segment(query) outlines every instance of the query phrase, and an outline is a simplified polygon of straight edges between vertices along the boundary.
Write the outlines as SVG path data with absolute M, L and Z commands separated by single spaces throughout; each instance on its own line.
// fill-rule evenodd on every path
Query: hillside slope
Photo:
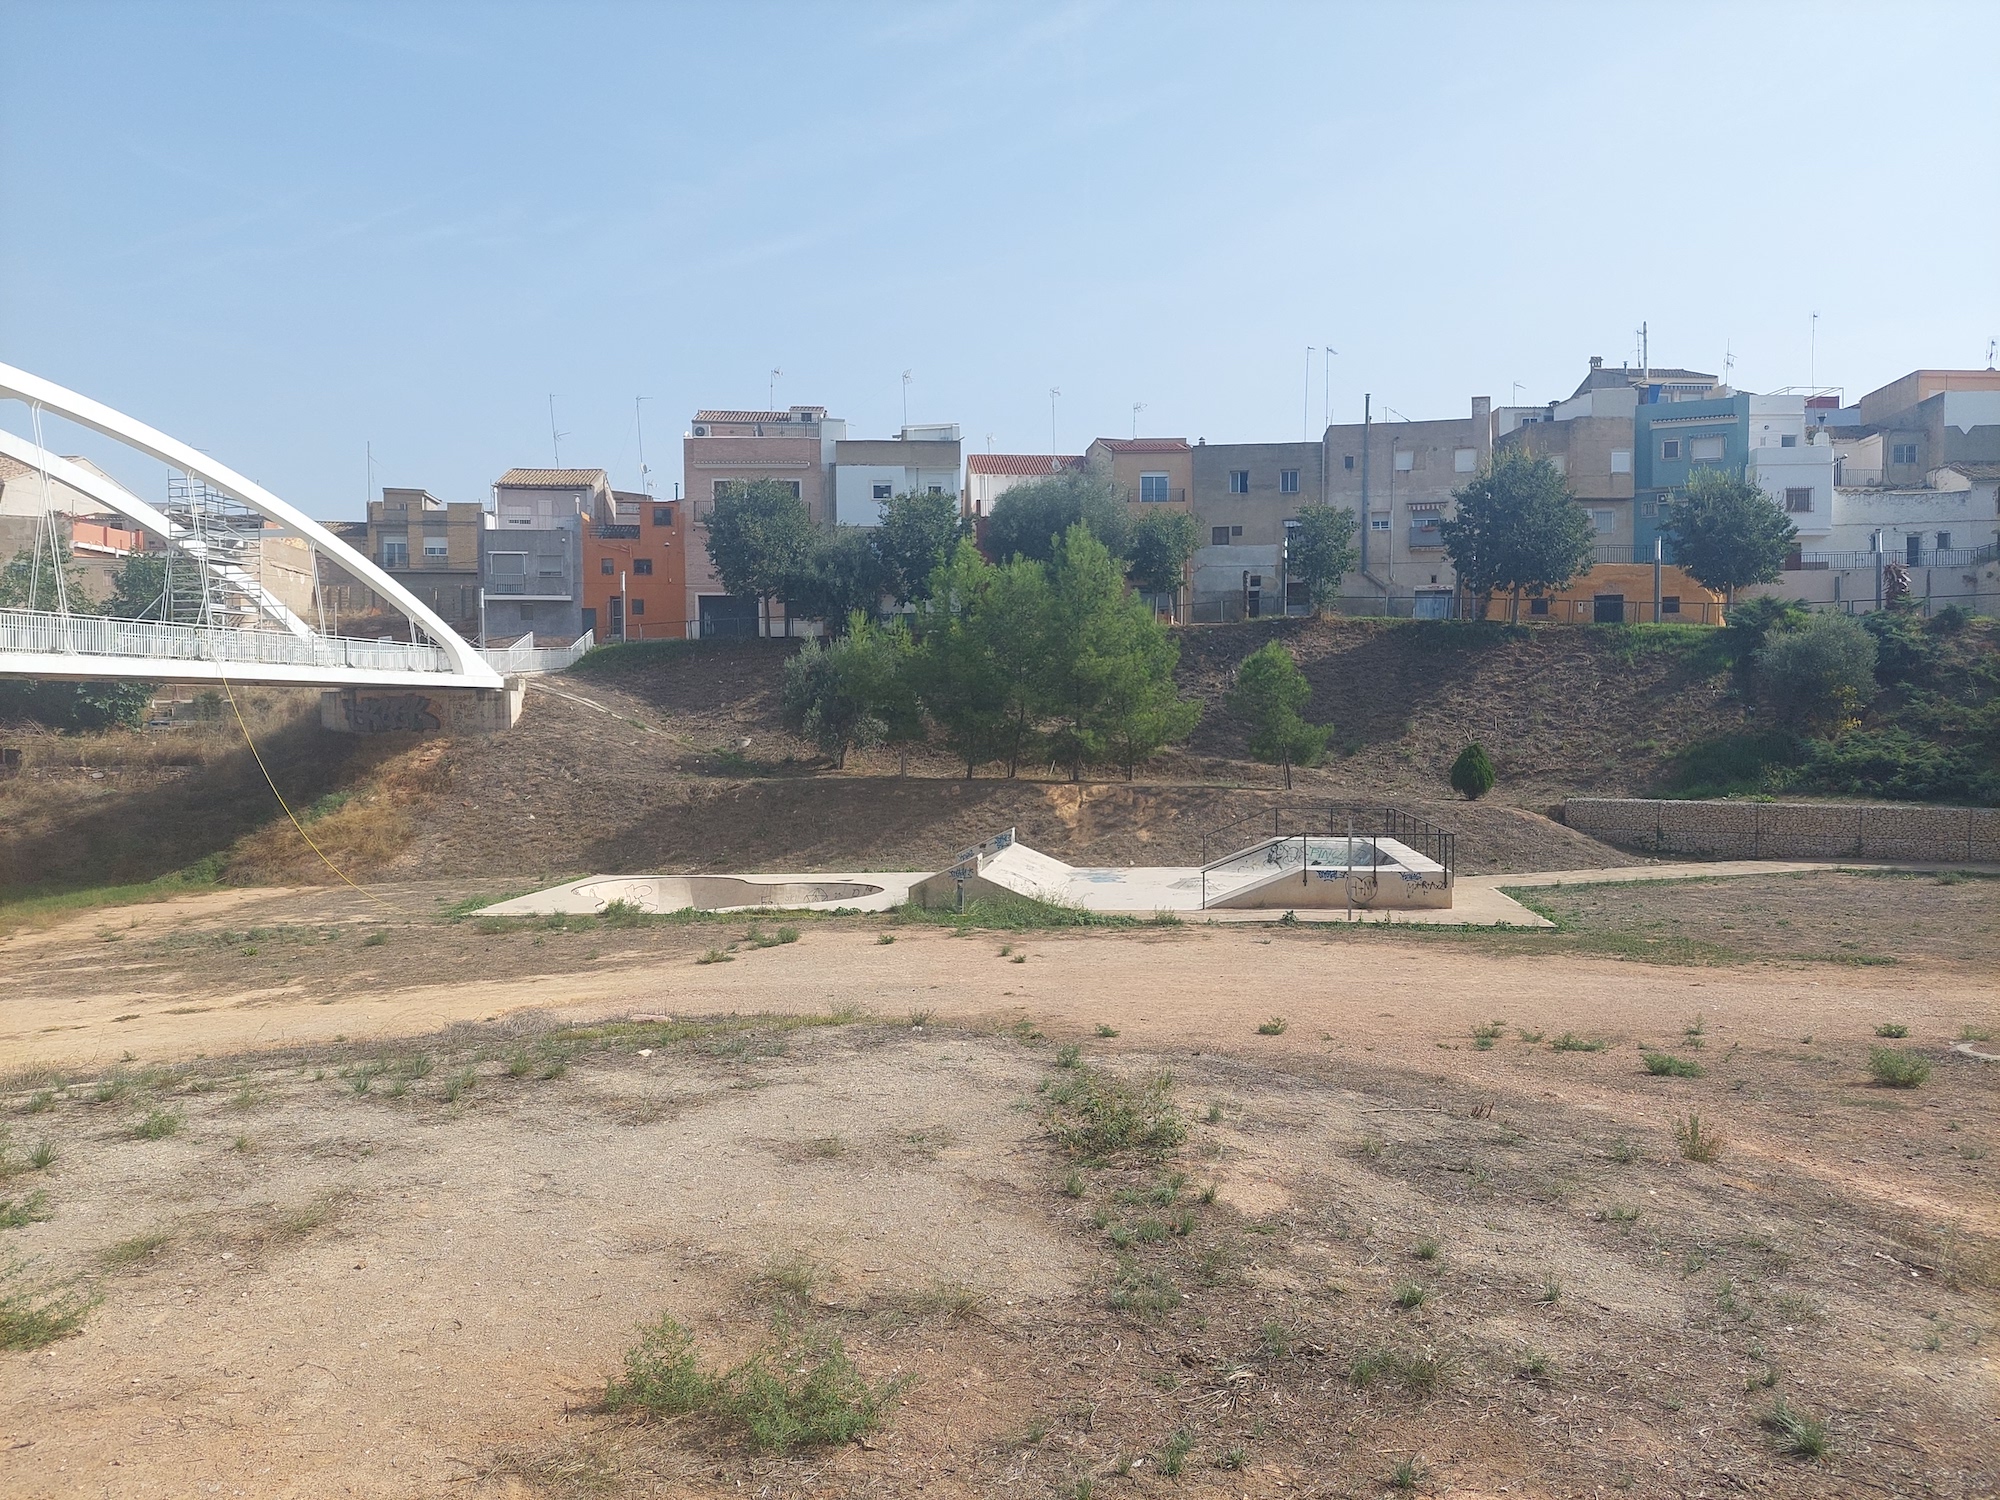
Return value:
M 606 653 L 583 670 L 533 681 L 520 726 L 488 740 L 332 736 L 317 730 L 311 695 L 264 695 L 254 724 L 276 780 L 337 865 L 348 872 L 528 885 L 593 870 L 928 868 L 1001 827 L 1073 863 L 1181 863 L 1201 858 L 1203 831 L 1280 806 L 1303 810 L 1335 801 L 1400 805 L 1456 830 L 1464 870 L 1573 868 L 1627 859 L 1543 816 L 1564 794 L 1640 792 L 1656 784 L 1675 749 L 1741 726 L 1744 717 L 1726 682 L 1699 669 L 1699 637 L 1673 638 L 1648 651 L 1630 631 L 1465 629 L 1335 619 L 1184 632 L 1181 683 L 1206 706 L 1193 740 L 1146 766 L 1139 780 L 1072 783 L 1041 765 L 1010 781 L 988 767 L 973 781 L 943 752 L 913 752 L 902 776 L 893 752 L 857 752 L 835 773 L 783 729 L 777 699 L 786 642 L 666 646 Z M 333 877 L 280 816 L 233 724 L 215 724 L 173 744 L 129 733 L 40 740 L 24 778 L 0 786 L 0 889 L 146 879 L 205 860 L 233 881 L 320 881 Z M 1283 792 L 1277 770 L 1248 760 L 1244 733 L 1221 706 L 1236 662 L 1272 636 L 1288 639 L 1315 691 L 1310 713 L 1335 727 L 1338 753 Z M 1487 802 L 1466 805 L 1447 792 L 1444 771 L 1467 739 L 1478 737 L 1493 755 L 1501 781 Z

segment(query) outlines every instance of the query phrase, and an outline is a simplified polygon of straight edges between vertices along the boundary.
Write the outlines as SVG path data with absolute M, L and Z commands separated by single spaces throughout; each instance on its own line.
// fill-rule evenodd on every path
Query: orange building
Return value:
M 584 620 L 599 641 L 681 639 L 689 635 L 685 615 L 687 565 L 682 502 L 630 492 L 612 491 L 613 515 L 609 520 L 595 519 L 586 524 L 583 545 Z
M 1676 565 L 1662 565 L 1659 574 L 1659 611 L 1654 611 L 1654 567 L 1651 563 L 1599 564 L 1577 577 L 1567 588 L 1538 598 L 1522 597 L 1519 617 L 1522 622 L 1597 623 L 1677 623 L 1723 625 L 1724 596 L 1703 586 Z M 1489 603 L 1486 619 L 1507 621 L 1512 607 L 1512 595 L 1497 592 Z

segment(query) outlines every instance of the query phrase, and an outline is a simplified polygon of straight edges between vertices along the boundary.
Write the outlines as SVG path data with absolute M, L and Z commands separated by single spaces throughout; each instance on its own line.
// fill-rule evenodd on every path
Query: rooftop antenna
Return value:
M 1059 387 L 1049 387 L 1049 393 L 1051 408 L 1051 456 L 1059 454 L 1059 445 L 1057 437 L 1056 403 L 1061 394 Z
M 1132 406 L 1132 438 L 1136 440 L 1136 431 L 1137 415 L 1148 407 L 1146 402 L 1135 402 Z
M 1299 401 L 1299 441 L 1303 443 L 1306 439 L 1306 429 L 1312 426 L 1313 392 L 1313 356 L 1319 347 L 1314 344 L 1306 344 L 1306 393 Z
M 783 377 L 784 372 L 780 369 L 775 367 L 769 371 L 767 383 L 767 409 L 775 411 L 775 384 L 778 379 Z
M 903 426 L 906 430 L 908 426 L 908 391 L 913 379 L 913 371 L 906 368 L 902 373 L 902 404 Z
M 1330 357 L 1339 353 L 1327 346 L 1322 346 L 1323 363 L 1322 386 L 1323 408 L 1322 428 L 1330 427 Z
M 985 434 L 985 438 L 988 454 L 993 453 L 993 448 L 995 435 L 990 431 Z
M 1517 380 L 1511 383 L 1511 388 L 1512 404 L 1519 406 L 1518 395 L 1519 390 L 1523 388 L 1523 383 Z
M 1995 369 L 1996 355 L 2000 355 L 2000 338 L 1990 338 L 1987 351 L 1988 365 L 1988 370 Z
M 1815 310 L 1811 315 L 1809 346 L 1809 375 L 1808 386 L 1809 390 L 1816 389 L 1816 332 L 1819 315 Z
M 1650 385 L 1649 331 L 1647 322 L 1643 321 L 1640 330 L 1640 353 L 1642 372 L 1642 382 Z
M 1734 358 L 1733 353 L 1733 340 L 1726 342 L 1724 366 L 1724 386 L 1730 386 L 1732 382 Z
M 552 441 L 554 455 L 555 467 L 560 468 L 560 439 L 571 434 L 557 430 L 555 405 L 556 395 L 552 393 L 548 396 Z
M 650 471 L 644 458 L 643 435 L 642 404 L 644 400 L 653 398 L 642 396 L 635 396 L 635 424 L 638 436 L 639 465 L 641 477 L 641 492 L 650 496 Z

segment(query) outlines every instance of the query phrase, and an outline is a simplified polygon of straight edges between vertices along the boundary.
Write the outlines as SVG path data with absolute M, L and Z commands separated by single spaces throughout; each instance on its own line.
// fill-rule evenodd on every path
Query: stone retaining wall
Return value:
M 1937 862 L 2000 862 L 2000 808 L 1967 809 L 1904 804 L 1862 804 L 1571 798 L 1563 803 L 1563 821 L 1570 827 L 1611 844 L 1656 855 L 1680 855 L 1700 858 L 1867 859 Z

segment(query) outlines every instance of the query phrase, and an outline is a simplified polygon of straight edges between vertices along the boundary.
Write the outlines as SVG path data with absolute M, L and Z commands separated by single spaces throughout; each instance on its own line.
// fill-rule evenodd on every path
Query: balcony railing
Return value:
M 1133 500 L 1146 503 L 1185 503 L 1187 499 L 1187 492 L 1185 488 L 1172 488 L 1161 492 L 1155 492 L 1150 495 L 1135 491 L 1132 496 Z
M 542 600 L 568 599 L 572 597 L 569 579 L 563 576 L 537 576 L 506 575 L 488 577 L 483 586 L 488 597 L 524 597 Z
M 1906 550 L 1801 552 L 1787 558 L 1783 567 L 1789 571 L 1848 570 L 1873 570 L 1877 564 L 1924 568 L 1975 567 L 2000 557 L 2000 547 L 1989 544 L 1978 548 L 1924 549 L 1913 560 Z
M 636 523 L 618 523 L 616 524 L 593 524 L 592 529 L 593 537 L 603 540 L 637 540 L 641 534 L 641 526 Z

